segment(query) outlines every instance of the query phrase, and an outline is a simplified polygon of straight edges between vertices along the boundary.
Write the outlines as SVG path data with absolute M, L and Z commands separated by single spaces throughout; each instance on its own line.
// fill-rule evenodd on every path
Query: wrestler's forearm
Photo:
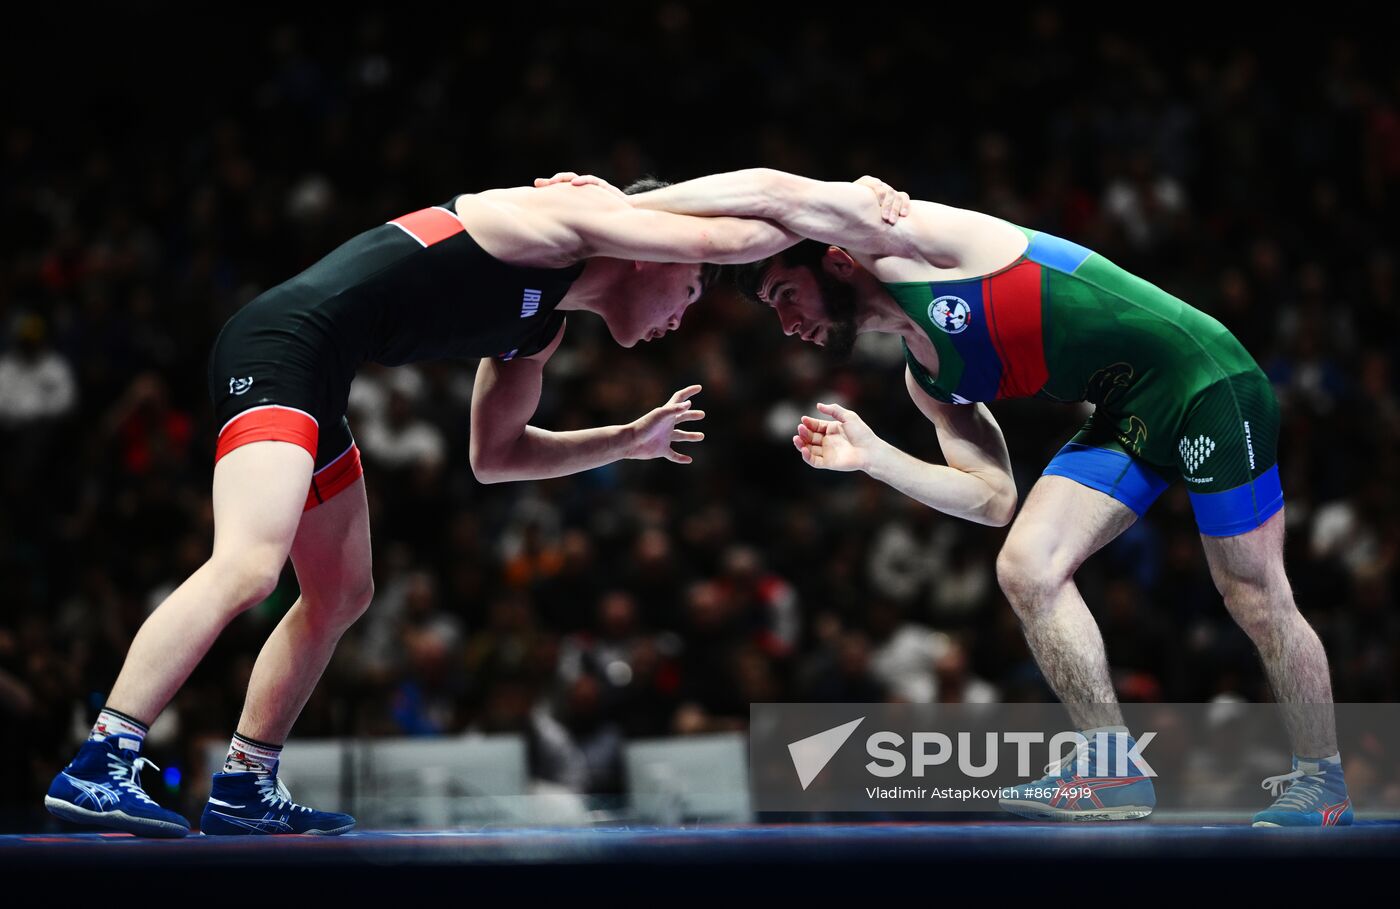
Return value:
M 801 179 L 778 171 L 764 168 L 753 168 L 706 176 L 628 197 L 635 207 L 699 216 L 728 216 L 780 220 L 787 208 L 785 198 L 790 180 Z
M 771 169 L 758 168 L 708 176 L 630 197 L 634 206 L 705 217 L 730 216 L 768 221 L 793 235 L 869 252 L 887 251 L 896 240 L 894 225 L 883 220 L 879 195 L 867 186 L 854 183 L 819 181 Z
M 946 466 L 922 461 L 884 442 L 871 452 L 865 471 L 869 476 L 926 505 L 948 515 L 991 526 L 1003 526 L 1009 523 L 1015 509 L 1014 496 L 1010 499 L 994 485 L 972 473 Z
M 513 445 L 499 457 L 474 467 L 478 480 L 488 483 L 546 479 L 572 475 L 630 457 L 636 433 L 633 425 L 627 424 L 558 432 L 527 426 Z

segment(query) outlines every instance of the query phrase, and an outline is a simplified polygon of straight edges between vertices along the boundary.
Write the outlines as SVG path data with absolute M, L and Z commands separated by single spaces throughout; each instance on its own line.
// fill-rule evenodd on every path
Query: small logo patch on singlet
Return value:
M 241 378 L 231 377 L 229 380 L 229 392 L 234 395 L 243 395 L 250 389 L 254 381 L 252 377 Z
M 966 329 L 970 321 L 971 311 L 966 301 L 956 296 L 941 296 L 931 302 L 928 309 L 928 315 L 931 321 L 942 330 L 950 334 L 960 333 Z
M 538 312 L 542 297 L 541 291 L 528 288 L 524 290 L 522 303 L 521 318 L 528 318 L 533 316 Z
M 1179 442 L 1179 453 L 1188 472 L 1192 474 L 1199 468 L 1215 449 L 1215 442 L 1210 438 L 1200 434 L 1196 439 L 1182 438 Z

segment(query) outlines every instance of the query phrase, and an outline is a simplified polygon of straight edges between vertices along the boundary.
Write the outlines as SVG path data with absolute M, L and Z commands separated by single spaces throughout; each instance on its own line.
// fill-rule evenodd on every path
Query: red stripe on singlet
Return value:
M 453 214 L 442 208 L 430 207 L 403 216 L 388 222 L 404 230 L 426 247 L 431 246 L 465 230 L 460 220 Z
M 1043 271 L 1040 265 L 1027 261 L 988 279 L 984 289 L 987 311 L 989 315 L 991 339 L 1002 362 L 1002 374 L 997 394 L 998 399 L 1032 396 L 1043 387 L 1049 378 L 1044 352 L 1042 314 Z

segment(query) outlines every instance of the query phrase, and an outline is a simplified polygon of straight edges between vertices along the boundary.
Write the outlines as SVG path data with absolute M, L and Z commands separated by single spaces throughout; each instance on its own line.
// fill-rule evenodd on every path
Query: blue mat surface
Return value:
M 1083 856 L 1126 860 L 1262 858 L 1327 858 L 1400 857 L 1400 821 L 1363 821 L 1351 827 L 1321 830 L 1255 829 L 1242 823 L 1207 825 L 1163 822 L 1071 825 L 980 823 L 799 824 L 708 827 L 616 827 L 357 832 L 338 837 L 280 837 L 214 838 L 195 835 L 181 840 L 154 840 L 109 833 L 0 835 L 0 861 L 12 866 L 23 863 L 132 861 L 157 864 L 248 862 L 260 864 L 476 865 L 633 863 L 902 862 L 937 856 L 940 860 Z

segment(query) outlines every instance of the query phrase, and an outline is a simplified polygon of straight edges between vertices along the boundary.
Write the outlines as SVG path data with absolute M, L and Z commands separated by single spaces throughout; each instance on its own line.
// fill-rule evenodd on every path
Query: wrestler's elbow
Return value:
M 989 526 L 1004 527 L 1011 523 L 1016 513 L 1018 504 L 1018 497 L 1014 482 L 1008 477 L 1004 481 L 992 484 L 992 492 L 984 506 L 983 513 Z
M 515 479 L 512 472 L 509 457 L 498 447 L 485 442 L 478 443 L 474 437 L 469 447 L 469 461 L 473 474 L 479 483 L 488 484 L 507 482 Z

